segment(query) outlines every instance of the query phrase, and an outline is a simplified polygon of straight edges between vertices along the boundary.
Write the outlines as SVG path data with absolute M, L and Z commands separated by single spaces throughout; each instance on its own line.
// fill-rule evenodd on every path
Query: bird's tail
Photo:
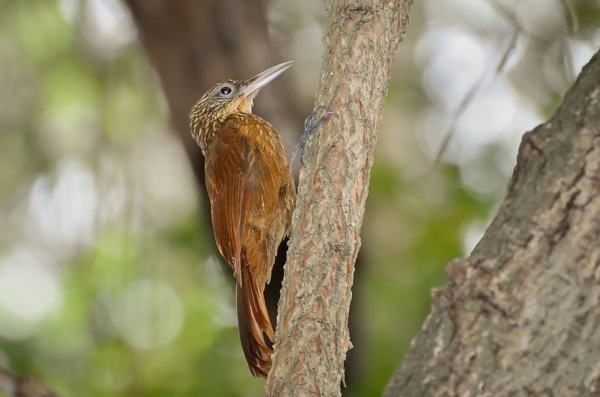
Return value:
M 237 282 L 237 306 L 239 333 L 242 346 L 250 370 L 254 376 L 261 376 L 266 377 L 271 367 L 271 360 L 272 348 L 265 342 L 265 333 L 270 341 L 274 343 L 274 333 L 265 303 L 263 292 L 259 290 L 250 273 L 249 267 L 242 261 L 243 265 L 241 271 L 241 283 Z

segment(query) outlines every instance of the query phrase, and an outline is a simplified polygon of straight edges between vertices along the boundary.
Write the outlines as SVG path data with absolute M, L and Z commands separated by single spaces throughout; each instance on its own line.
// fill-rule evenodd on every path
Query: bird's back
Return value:
M 270 364 L 270 349 L 265 342 L 263 332 L 274 342 L 274 332 L 267 312 L 263 294 L 265 284 L 269 282 L 272 268 L 278 246 L 289 231 L 296 197 L 294 182 L 279 135 L 268 122 L 256 115 L 242 113 L 231 116 L 221 124 L 206 152 L 206 172 L 207 188 L 211 204 L 211 215 L 218 249 L 233 269 L 238 284 L 238 318 L 240 325 L 240 335 L 246 356 L 253 373 L 266 375 Z

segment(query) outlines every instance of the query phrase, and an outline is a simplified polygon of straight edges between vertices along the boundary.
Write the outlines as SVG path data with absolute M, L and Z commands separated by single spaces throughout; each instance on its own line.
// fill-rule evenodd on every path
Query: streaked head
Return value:
M 191 110 L 190 117 L 190 125 L 192 134 L 204 152 L 207 147 L 212 137 L 219 125 L 231 115 L 237 113 L 251 113 L 252 109 L 253 101 L 260 89 L 269 83 L 291 66 L 292 61 L 288 61 L 272 67 L 247 80 L 230 80 L 217 84 L 204 94 Z

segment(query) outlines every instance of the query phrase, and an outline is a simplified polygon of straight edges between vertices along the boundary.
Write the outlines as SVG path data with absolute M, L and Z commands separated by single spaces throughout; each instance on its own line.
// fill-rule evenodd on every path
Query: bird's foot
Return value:
M 303 150 L 309 137 L 318 129 L 323 122 L 327 120 L 331 116 L 336 114 L 331 111 L 327 111 L 327 107 L 319 105 L 314 108 L 309 116 L 305 119 L 304 124 L 304 129 L 303 133 L 301 137 L 296 145 L 290 161 L 290 166 L 292 166 L 298 153 L 301 153 L 300 160 L 302 165 L 305 166 L 304 161 Z M 317 119 L 317 116 L 320 110 L 325 110 L 326 112 L 324 115 Z

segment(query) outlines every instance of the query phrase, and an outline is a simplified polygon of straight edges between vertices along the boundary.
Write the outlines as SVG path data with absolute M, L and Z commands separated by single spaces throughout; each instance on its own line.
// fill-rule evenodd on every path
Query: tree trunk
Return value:
M 309 142 L 306 152 L 306 167 L 301 171 L 297 206 L 295 211 L 279 310 L 273 366 L 267 382 L 268 395 L 280 397 L 313 395 L 328 396 L 339 395 L 344 372 L 344 362 L 351 345 L 348 329 L 348 316 L 355 263 L 360 245 L 360 234 L 378 124 L 381 116 L 394 57 L 405 30 L 411 0 L 366 0 L 352 3 L 342 0 L 328 0 L 329 21 L 325 36 L 325 52 L 316 104 L 325 106 L 337 116 L 328 119 Z
M 600 52 L 583 70 L 573 87 L 566 94 L 562 105 L 548 122 L 525 134 L 520 147 L 516 165 L 505 199 L 492 223 L 470 257 L 453 261 L 447 266 L 447 286 L 435 291 L 433 309 L 406 358 L 386 388 L 383 396 L 598 396 L 600 392 L 600 199 L 598 192 L 600 185 Z

